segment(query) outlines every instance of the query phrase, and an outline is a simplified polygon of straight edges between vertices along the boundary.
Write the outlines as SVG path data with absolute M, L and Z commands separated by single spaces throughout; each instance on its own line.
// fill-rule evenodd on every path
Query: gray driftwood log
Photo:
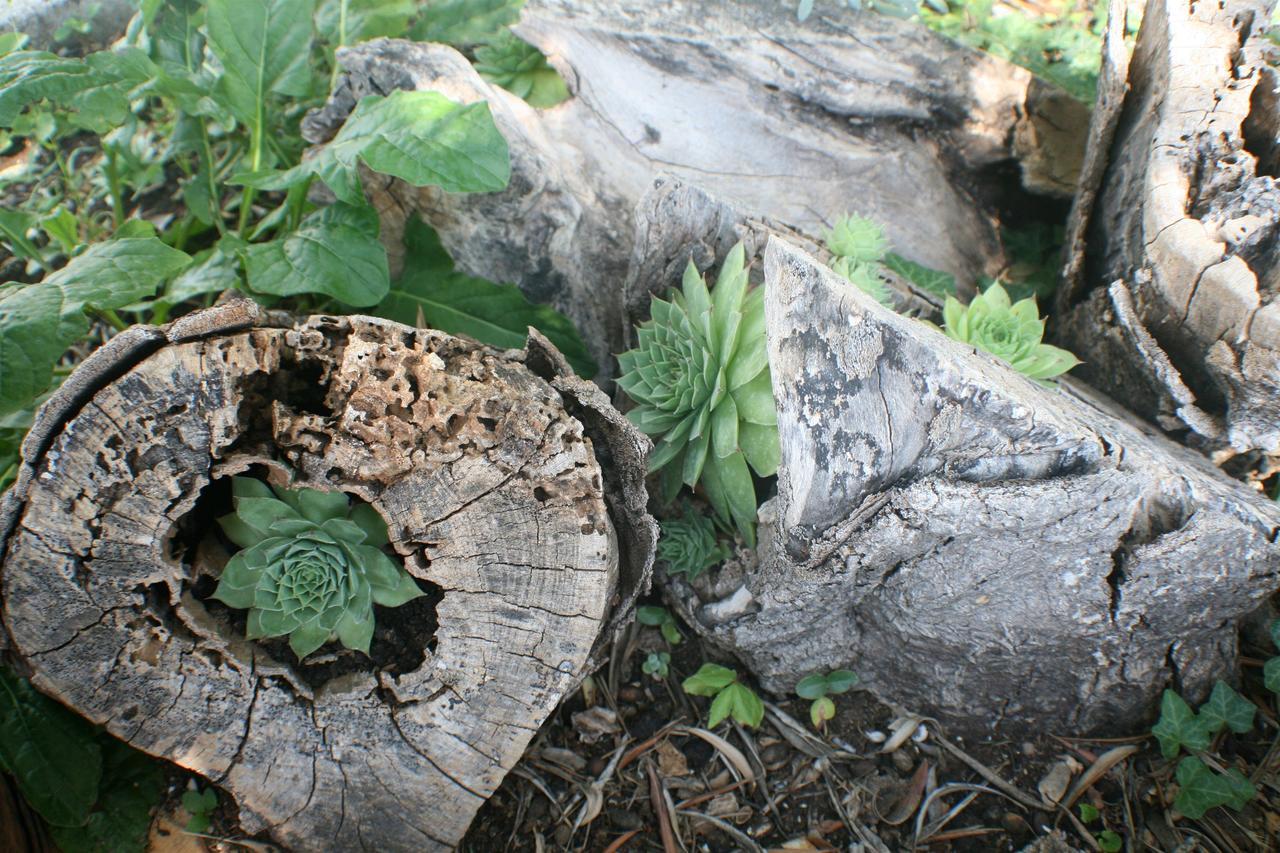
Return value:
M 643 457 L 647 447 L 595 388 L 573 377 L 556 351 L 535 335 L 526 351 L 498 352 L 436 332 L 365 317 L 276 318 L 241 299 L 161 328 L 137 327 L 120 335 L 84 363 L 40 413 L 24 448 L 25 465 L 0 514 L 0 551 L 3 555 L 3 623 L 12 654 L 37 686 L 132 745 L 208 777 L 234 796 L 245 831 L 262 831 L 296 850 L 433 850 L 453 847 L 547 716 L 590 667 L 594 650 L 646 584 L 655 528 L 644 511 Z M 251 467 L 276 483 L 343 491 L 368 501 L 387 519 L 392 544 L 430 597 L 380 614 L 371 657 L 341 649 L 298 662 L 283 644 L 246 641 L 237 614 L 208 597 L 228 553 L 214 531 L 220 482 Z
M 456 196 L 365 176 L 384 214 L 382 228 L 395 261 L 405 217 L 420 214 L 434 227 L 460 268 L 494 280 L 516 282 L 533 301 L 550 302 L 577 322 L 608 378 L 622 344 L 621 289 L 632 247 L 632 211 L 658 175 L 667 173 L 701 187 L 747 215 L 781 222 L 813 236 L 847 211 L 881 220 L 896 250 L 913 260 L 958 274 L 964 280 L 1004 268 L 990 175 L 1012 165 L 1034 192 L 1068 196 L 1083 155 L 1085 108 L 1010 63 L 957 46 L 917 25 L 829 4 L 803 24 L 778 0 L 684 0 L 653 7 L 619 0 L 530 0 L 516 32 L 543 50 L 568 81 L 573 98 L 542 112 L 480 79 L 461 55 L 445 46 L 379 40 L 340 52 L 345 74 L 327 106 L 308 118 L 303 130 L 313 143 L 329 140 L 361 96 L 406 88 L 433 88 L 465 103 L 487 100 L 511 150 L 513 175 L 506 192 Z
M 1132 61 L 1127 60 L 1119 37 L 1122 17 L 1113 14 L 1080 194 L 1074 211 L 1072 245 L 1059 298 L 1059 339 L 1086 359 L 1079 374 L 1166 429 L 1182 433 L 1220 459 L 1246 451 L 1280 455 L 1280 209 L 1280 76 L 1264 59 L 1268 43 L 1261 33 L 1274 2 L 1187 3 L 1183 0 L 1154 0 L 1148 3 Z
M 1133 726 L 1148 714 L 1167 685 L 1196 697 L 1234 668 L 1237 622 L 1280 586 L 1280 509 L 1207 463 L 1073 382 L 1049 390 L 914 319 L 889 312 L 805 254 L 775 237 L 764 252 L 767 329 L 782 445 L 777 497 L 761 508 L 762 540 L 755 564 L 735 567 L 736 580 L 709 579 L 695 591 L 678 576 L 666 579 L 670 597 L 705 635 L 743 659 L 769 690 L 789 694 L 802 676 L 839 667 L 854 668 L 880 697 L 966 729 L 1048 727 L 1065 733 Z

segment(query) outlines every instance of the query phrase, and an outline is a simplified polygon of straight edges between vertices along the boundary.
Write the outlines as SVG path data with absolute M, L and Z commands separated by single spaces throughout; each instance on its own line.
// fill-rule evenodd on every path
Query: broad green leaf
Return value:
M 1256 706 L 1220 679 L 1216 684 L 1209 699 L 1199 710 L 1199 716 L 1205 723 L 1211 733 L 1217 733 L 1225 727 L 1238 734 L 1245 733 L 1252 729 Z
M 1204 720 L 1200 719 L 1182 697 L 1172 690 L 1166 689 L 1163 694 L 1160 718 L 1152 729 L 1152 733 L 1159 741 L 1163 756 L 1168 759 L 1174 758 L 1183 746 L 1190 752 L 1203 750 L 1208 747 L 1211 737 L 1209 730 Z
M 378 239 L 378 216 L 372 208 L 337 204 L 312 213 L 305 218 L 298 229 L 270 242 L 250 245 L 242 253 L 249 287 L 255 292 L 283 296 L 311 293 L 324 294 L 353 307 L 375 306 L 386 296 L 390 283 L 385 251 Z
M 244 286 L 239 272 L 240 260 L 237 251 L 248 245 L 229 235 L 213 248 L 205 250 L 192 257 L 192 263 L 166 286 L 163 296 L 166 301 L 176 304 L 197 296 L 216 293 Z
M 1274 693 L 1280 694 L 1280 656 L 1268 659 L 1264 665 L 1264 684 L 1268 690 Z
M 637 621 L 646 626 L 660 626 L 672 620 L 670 613 L 666 608 L 659 606 L 641 606 L 637 608 Z
M 1238 781 L 1232 781 L 1208 768 L 1199 758 L 1189 756 L 1182 759 L 1177 768 L 1176 776 L 1180 789 L 1174 803 L 1175 808 L 1188 818 L 1199 819 L 1211 808 L 1239 801 Z
M 505 30 L 475 51 L 475 70 L 487 80 L 503 87 L 536 108 L 547 108 L 563 102 L 570 96 L 565 82 L 537 48 Z
M 536 328 L 556 346 L 579 375 L 589 379 L 596 374 L 597 366 L 571 321 L 550 307 L 529 302 L 517 286 L 506 284 L 497 284 L 454 271 L 452 261 L 444 250 L 435 231 L 417 219 L 410 224 L 406 238 L 407 255 L 404 274 L 393 285 L 386 299 L 373 313 L 413 326 L 424 325 L 452 334 L 461 334 L 498 348 L 524 347 L 529 326 Z
M 340 200 L 350 204 L 364 204 L 365 198 L 357 170 L 361 162 L 376 172 L 400 178 L 416 186 L 439 186 L 449 192 L 484 192 L 505 189 L 511 172 L 507 144 L 494 124 L 487 102 L 461 105 L 434 91 L 397 91 L 387 96 L 368 96 L 361 101 L 333 140 L 302 164 L 284 172 L 241 174 L 234 180 L 263 189 L 283 189 L 303 181 L 309 174 L 319 176 Z
M 63 252 L 70 256 L 80 244 L 78 220 L 66 207 L 59 206 L 52 212 L 41 219 L 40 224 L 42 229 L 51 240 L 57 243 Z
M 1080 803 L 1078 807 L 1081 821 L 1087 824 L 1094 822 L 1099 818 L 1100 814 L 1099 810 L 1094 806 L 1088 803 Z
M 716 693 L 711 704 L 708 715 L 707 728 L 714 729 L 725 719 L 729 717 L 734 708 L 734 696 L 728 688 Z
M 742 725 L 754 728 L 759 726 L 763 719 L 764 711 L 763 703 L 755 692 L 745 685 L 737 682 L 729 685 L 721 695 L 728 695 L 730 704 L 730 714 L 732 718 Z
M 0 667 L 0 763 L 14 776 L 27 802 L 52 825 L 79 826 L 85 822 L 98 794 L 99 779 L 102 773 L 102 753 L 89 724 L 6 669 Z
M 1097 837 L 1099 848 L 1105 853 L 1119 853 L 1123 848 L 1123 838 L 1117 833 L 1111 830 L 1102 830 Z
M 53 827 L 53 837 L 64 853 L 145 853 L 151 821 L 151 809 L 162 802 L 164 777 L 159 765 L 148 756 L 113 738 L 103 737 L 103 772 L 97 805 L 84 827 Z
M 815 728 L 821 728 L 828 721 L 834 718 L 836 712 L 836 708 L 833 700 L 823 695 L 812 702 L 811 709 L 811 720 Z
M 379 37 L 398 37 L 406 34 L 409 21 L 416 11 L 416 4 L 410 0 L 319 0 L 315 14 L 315 26 L 320 37 L 331 46 L 348 45 Z
M 672 646 L 678 645 L 683 641 L 683 636 L 680 632 L 674 620 L 663 623 L 659 628 L 665 640 Z
M 948 273 L 923 266 L 895 253 L 887 253 L 882 262 L 888 268 L 920 288 L 941 298 L 956 295 L 956 281 L 954 276 Z
M 456 46 L 486 42 L 501 32 L 506 27 L 517 22 L 524 0 L 428 0 L 423 6 L 421 18 L 411 31 L 413 40 L 449 43 Z
M 94 245 L 37 285 L 0 285 L 0 415 L 16 412 L 49 387 L 54 365 L 67 348 L 88 332 L 90 323 L 84 312 L 88 308 L 105 310 L 120 308 L 154 294 L 160 282 L 189 262 L 188 256 L 152 237 L 113 240 Z
M 23 211 L 12 209 L 0 210 L 0 235 L 7 241 L 11 251 L 17 257 L 39 261 L 43 261 L 43 252 L 28 238 L 27 233 L 36 226 L 36 217 Z
M 203 791 L 187 790 L 182 796 L 181 800 L 182 806 L 191 816 L 185 828 L 186 832 L 201 833 L 207 832 L 210 826 L 212 812 L 216 809 L 218 801 L 217 795 L 212 787 L 207 787 Z
M 3 56 L 26 47 L 29 41 L 28 35 L 20 32 L 7 32 L 0 35 L 0 56 Z
M 1269 633 L 1274 646 L 1278 649 L 1280 649 L 1280 618 L 1272 621 L 1269 627 Z
M 704 663 L 697 672 L 685 679 L 682 683 L 682 687 L 687 694 L 704 696 L 714 696 L 736 680 L 737 675 L 734 670 L 712 663 Z
M 826 695 L 828 688 L 826 677 L 819 673 L 815 673 L 802 678 L 796 685 L 795 692 L 800 698 L 808 700 L 816 700 Z
M 314 0 L 207 0 L 206 27 L 209 47 L 222 64 L 224 71 L 220 87 L 233 114 L 249 128 L 265 127 L 267 103 L 271 94 L 300 97 L 309 94 L 312 73 L 310 65 Z
M 76 123 L 104 133 L 114 124 L 122 122 L 129 109 L 128 91 L 130 84 L 109 73 L 94 67 L 86 60 L 64 57 L 42 51 L 20 50 L 0 57 L 0 127 L 12 128 L 25 107 L 46 100 L 55 105 L 71 110 L 76 117 Z
M 842 694 L 848 691 L 858 684 L 859 678 L 854 672 L 847 670 L 836 670 L 829 673 L 826 677 L 828 692 L 835 694 Z

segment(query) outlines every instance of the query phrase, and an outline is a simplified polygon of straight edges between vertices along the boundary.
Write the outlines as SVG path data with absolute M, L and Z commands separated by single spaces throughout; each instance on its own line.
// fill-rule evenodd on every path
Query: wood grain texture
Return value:
M 543 379 L 525 366 L 523 352 L 501 353 L 442 334 L 367 317 L 286 318 L 235 302 L 160 329 L 139 329 L 85 363 L 83 378 L 44 407 L 26 449 L 26 467 L 0 513 L 4 623 L 12 649 L 32 670 L 34 684 L 134 746 L 204 775 L 234 795 L 245 831 L 263 831 L 296 850 L 428 850 L 452 848 L 548 714 L 583 675 L 611 606 L 647 585 L 653 525 L 631 474 L 610 502 L 598 456 L 628 458 L 647 446 L 602 399 L 576 395 L 570 403 L 580 413 L 599 407 L 612 432 L 595 431 L 601 449 L 555 388 L 564 361 L 544 340 L 537 343 Z M 392 544 L 412 575 L 441 592 L 434 614 L 392 636 L 381 610 L 375 642 L 399 643 L 393 662 L 377 664 L 356 652 L 322 653 L 300 664 L 285 648 L 247 641 L 233 611 L 208 598 L 222 562 L 207 499 L 220 480 L 255 466 L 275 483 L 347 492 L 371 503 L 387 521 Z M 632 552 L 619 559 L 619 529 Z
M 1221 459 L 1240 452 L 1280 453 L 1280 200 L 1276 169 L 1278 151 L 1277 74 L 1263 59 L 1266 42 L 1260 33 L 1274 3 L 1237 0 L 1221 3 L 1155 0 L 1147 5 L 1135 52 L 1127 67 L 1108 50 L 1076 221 L 1066 286 L 1060 296 L 1060 340 L 1086 359 L 1079 375 L 1130 403 L 1135 410 L 1166 428 L 1189 433 L 1192 441 Z M 1128 293 L 1127 306 L 1118 304 L 1112 290 L 1117 281 Z
M 789 693 L 803 675 L 838 668 L 853 668 L 882 699 L 937 716 L 966 731 L 1043 729 L 1078 732 L 1139 727 L 1167 685 L 1196 698 L 1235 665 L 1235 623 L 1280 586 L 1280 509 L 1151 429 L 1132 426 L 1123 411 L 1073 382 L 1048 390 L 920 322 L 885 310 L 799 250 L 773 238 L 765 251 L 766 314 L 782 449 L 777 496 L 763 507 L 759 565 L 747 571 L 742 587 L 705 600 L 678 577 L 663 580 L 694 626 L 741 658 L 772 692 Z
M 444 245 L 465 271 L 495 280 L 516 282 L 533 301 L 553 303 L 581 328 L 607 379 L 614 368 L 610 355 L 622 349 L 623 300 L 617 284 L 627 277 L 636 205 L 662 174 L 702 188 L 747 217 L 785 224 L 813 238 L 846 211 L 872 216 L 883 222 L 897 251 L 926 265 L 951 271 L 966 281 L 1005 267 L 994 215 L 995 200 L 985 196 L 989 173 L 1013 164 L 1036 192 L 1064 192 L 1072 186 L 1084 144 L 1084 108 L 1043 88 L 1023 69 L 954 44 L 917 25 L 829 5 L 802 24 L 787 5 L 770 0 L 702 0 L 665 3 L 657 16 L 650 3 L 631 0 L 531 0 L 524 9 L 517 33 L 543 50 L 569 83 L 573 99 L 542 112 L 480 79 L 461 55 L 444 46 L 379 40 L 340 52 L 345 74 L 327 105 L 304 122 L 306 138 L 319 144 L 331 138 L 361 96 L 404 88 L 433 88 L 461 102 L 487 101 L 512 153 L 512 181 L 503 193 L 456 195 L 366 176 L 394 262 L 405 217 L 421 214 L 441 235 Z

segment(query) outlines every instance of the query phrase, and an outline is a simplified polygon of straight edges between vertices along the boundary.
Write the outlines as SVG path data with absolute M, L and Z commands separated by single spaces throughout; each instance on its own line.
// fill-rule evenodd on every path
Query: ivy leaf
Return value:
M 456 46 L 480 43 L 487 41 L 508 26 L 517 23 L 523 0 L 430 0 L 425 6 L 422 18 L 412 29 L 410 35 L 415 40 L 448 43 Z
M 456 272 L 435 231 L 416 219 L 409 226 L 406 237 L 406 270 L 374 313 L 415 327 L 421 324 L 449 333 L 465 335 L 492 346 L 510 349 L 524 346 L 529 326 L 536 328 L 558 348 L 579 375 L 590 379 L 598 369 L 577 330 L 569 319 L 548 306 L 530 303 L 516 286 L 491 282 Z
M 390 284 L 385 250 L 378 239 L 379 227 L 377 214 L 371 207 L 336 204 L 308 215 L 297 230 L 272 241 L 248 246 L 242 253 L 249 287 L 256 292 L 280 296 L 314 293 L 324 294 L 353 307 L 374 306 L 386 296 Z
M 1264 684 L 1268 690 L 1274 693 L 1280 694 L 1280 656 L 1268 659 L 1264 666 Z
M 704 663 L 697 672 L 682 682 L 682 687 L 687 694 L 704 696 L 714 696 L 736 680 L 737 675 L 734 670 L 712 663 Z
M 265 127 L 267 98 L 273 94 L 302 97 L 309 93 L 311 78 L 310 65 L 314 0 L 209 0 L 206 13 L 206 28 L 209 47 L 225 68 L 219 86 L 234 116 L 251 129 Z
M 1189 756 L 1182 759 L 1177 768 L 1176 776 L 1180 789 L 1174 803 L 1175 808 L 1188 818 L 1199 819 L 1211 808 L 1222 805 L 1228 805 L 1237 810 L 1241 809 L 1256 793 L 1248 779 L 1234 769 L 1226 775 L 1216 773 L 1210 769 L 1198 758 Z
M 82 826 L 98 796 L 98 786 L 102 771 L 102 754 L 89 724 L 6 669 L 0 668 L 0 762 L 15 778 L 27 802 L 52 825 Z
M 956 281 L 954 275 L 924 266 L 895 253 L 890 252 L 885 255 L 882 261 L 883 265 L 920 288 L 941 298 L 956 295 Z
M 104 738 L 103 751 L 104 765 L 97 807 L 81 827 L 53 827 L 53 837 L 64 853 L 145 853 L 151 820 L 151 809 L 160 802 L 163 784 L 163 776 L 158 765 L 149 757 L 112 738 Z
M 298 184 L 311 175 L 319 176 L 341 201 L 354 205 L 366 203 L 357 168 L 361 162 L 374 171 L 399 178 L 415 186 L 437 185 L 449 192 L 479 192 L 505 189 L 511 172 L 507 145 L 493 122 L 487 103 L 460 105 L 433 91 L 401 91 L 385 96 L 369 96 L 362 99 L 335 137 L 312 158 L 288 171 L 250 173 L 234 176 L 233 181 L 262 189 L 281 190 Z
M 1199 715 L 1211 733 L 1217 733 L 1225 726 L 1238 735 L 1252 730 L 1256 706 L 1220 679 L 1216 684 L 1208 701 L 1201 706 Z
M 154 237 L 136 237 L 97 243 L 39 284 L 28 285 L 8 284 L 0 286 L 0 416 L 17 411 L 49 387 L 53 368 L 66 349 L 89 331 L 90 323 L 84 312 L 88 308 L 104 310 L 120 308 L 154 294 L 160 282 L 190 262 L 187 254 L 169 247 Z
M 1175 758 L 1182 746 L 1189 751 L 1199 751 L 1208 748 L 1210 740 L 1210 732 L 1205 723 L 1176 692 L 1166 689 L 1163 694 L 1160 718 L 1152 729 L 1160 744 L 1163 756 L 1167 759 Z

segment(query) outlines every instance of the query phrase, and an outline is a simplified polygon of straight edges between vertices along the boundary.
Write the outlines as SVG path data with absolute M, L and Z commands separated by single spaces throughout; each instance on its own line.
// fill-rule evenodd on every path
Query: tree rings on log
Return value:
M 546 717 L 585 673 L 612 608 L 620 602 L 623 617 L 647 578 L 655 527 L 643 511 L 642 458 L 647 442 L 583 382 L 561 373 L 563 359 L 540 338 L 525 351 L 500 352 L 447 335 L 367 317 L 268 317 L 242 300 L 185 318 L 164 329 L 134 328 L 91 357 L 43 409 L 24 449 L 26 464 L 2 511 L 3 615 L 11 648 L 37 686 L 134 746 L 204 775 L 234 795 L 243 827 L 299 849 L 431 850 L 452 848 Z M 379 608 L 370 656 L 332 644 L 299 662 L 282 639 L 247 641 L 244 614 L 209 597 L 230 551 L 213 520 L 229 510 L 229 477 L 259 475 L 274 485 L 340 491 L 371 504 L 387 522 L 391 545 L 426 595 L 396 609 Z

